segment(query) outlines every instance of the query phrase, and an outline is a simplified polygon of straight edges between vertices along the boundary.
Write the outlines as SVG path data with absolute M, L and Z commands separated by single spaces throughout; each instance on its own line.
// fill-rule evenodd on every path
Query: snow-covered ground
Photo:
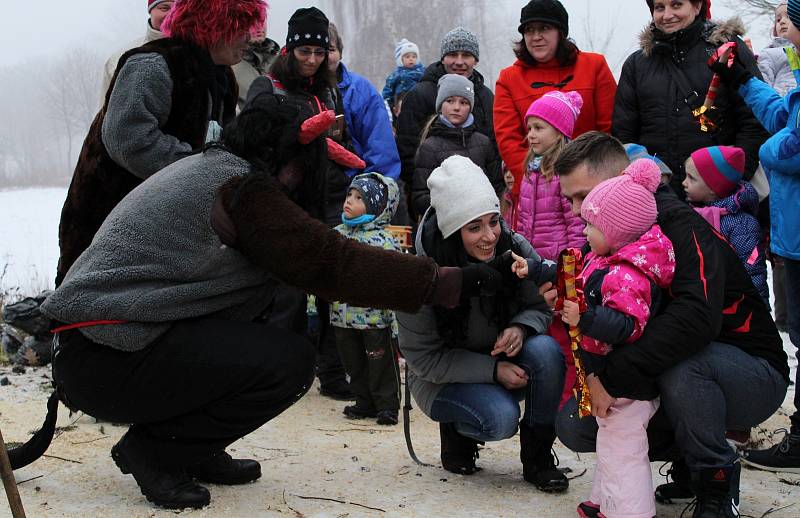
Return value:
M 0 293 L 18 292 L 23 295 L 32 295 L 48 288 L 52 289 L 59 255 L 58 242 L 58 225 L 61 211 L 67 192 L 65 188 L 36 188 L 34 189 L 6 190 L 0 191 L 0 275 L 5 268 L 5 274 L 0 279 Z

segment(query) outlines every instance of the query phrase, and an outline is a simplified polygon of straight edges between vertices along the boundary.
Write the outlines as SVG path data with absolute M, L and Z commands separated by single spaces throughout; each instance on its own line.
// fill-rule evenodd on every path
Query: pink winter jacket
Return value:
M 545 259 L 556 260 L 560 251 L 566 248 L 582 248 L 586 241 L 583 232 L 584 224 L 581 219 L 572 213 L 568 200 L 561 193 L 558 177 L 552 176 L 549 181 L 544 179 L 537 167 L 533 167 L 523 178 L 518 200 L 512 218 L 512 229 L 522 235 L 531 243 L 539 255 Z
M 673 280 L 675 272 L 675 253 L 672 243 L 663 233 L 660 226 L 656 224 L 636 241 L 622 247 L 611 255 L 605 256 L 598 256 L 593 253 L 587 254 L 584 268 L 581 274 L 587 294 L 587 301 L 591 306 L 592 290 L 589 286 L 594 284 L 591 279 L 593 272 L 606 272 L 601 282 L 600 293 L 602 300 L 602 306 L 613 309 L 634 318 L 634 330 L 624 343 L 634 343 L 642 334 L 650 316 L 652 302 L 651 297 L 651 282 L 662 289 L 667 289 Z M 611 351 L 611 344 L 606 344 L 587 335 L 587 330 L 582 329 L 584 333 L 580 348 L 592 353 L 604 355 Z M 604 322 L 595 322 L 595 325 L 604 326 Z

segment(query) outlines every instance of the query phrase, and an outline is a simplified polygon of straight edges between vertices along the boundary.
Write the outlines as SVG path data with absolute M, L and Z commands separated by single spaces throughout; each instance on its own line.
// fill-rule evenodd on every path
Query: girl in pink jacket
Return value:
M 559 182 L 553 171 L 553 166 L 561 151 L 571 137 L 583 103 L 580 93 L 554 91 L 546 94 L 532 103 L 525 116 L 525 124 L 528 128 L 527 139 L 530 149 L 526 160 L 527 170 L 523 178 L 515 210 L 511 217 L 512 228 L 526 238 L 544 259 L 555 260 L 561 250 L 570 247 L 581 248 L 586 241 L 582 233 L 583 225 L 579 218 L 572 214 L 569 203 L 561 193 Z
M 659 186 L 661 172 L 653 160 L 641 159 L 635 161 L 619 176 L 600 183 L 589 194 L 581 206 L 581 216 L 587 222 L 585 232 L 592 251 L 587 255 L 581 276 L 587 306 L 582 313 L 576 303 L 566 302 L 562 315 L 562 321 L 579 327 L 583 335 L 580 354 L 588 375 L 597 370 L 613 346 L 634 343 L 641 335 L 651 314 L 656 312 L 662 297 L 662 290 L 669 287 L 675 273 L 675 254 L 672 244 L 656 223 L 657 209 L 653 194 Z M 605 418 L 596 417 L 599 427 L 597 438 L 597 466 L 590 500 L 579 504 L 578 516 L 604 517 L 649 518 L 656 515 L 652 480 L 648 456 L 647 425 L 658 407 L 658 400 L 644 401 L 617 398 Z

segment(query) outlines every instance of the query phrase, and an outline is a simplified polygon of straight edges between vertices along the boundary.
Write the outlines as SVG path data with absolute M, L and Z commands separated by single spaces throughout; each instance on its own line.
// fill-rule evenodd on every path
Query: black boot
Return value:
M 111 450 L 112 458 L 123 474 L 131 474 L 138 484 L 143 495 L 151 502 L 158 506 L 168 509 L 201 508 L 210 504 L 210 493 L 205 487 L 195 484 L 184 468 L 170 468 L 159 466 L 150 460 L 146 449 L 137 444 L 128 431 Z
M 740 465 L 738 463 L 734 466 L 702 469 L 691 473 L 691 485 L 697 497 L 686 509 L 693 509 L 692 518 L 734 518 L 740 515 L 735 505 L 733 495 L 738 494 L 738 485 Z
M 465 475 L 471 475 L 482 469 L 476 466 L 475 461 L 479 457 L 478 450 L 478 441 L 465 437 L 457 432 L 454 423 L 440 423 L 441 455 L 442 465 L 445 470 L 455 473 Z
M 696 496 L 691 486 L 691 472 L 682 457 L 673 461 L 666 473 L 667 483 L 657 486 L 655 490 L 655 497 L 656 501 L 663 504 L 684 503 L 690 501 Z
M 557 469 L 551 449 L 556 437 L 555 429 L 551 426 L 538 426 L 530 427 L 520 422 L 520 440 L 521 444 L 520 457 L 523 467 L 523 478 L 528 482 L 533 484 L 540 490 L 546 492 L 562 492 L 568 490 L 569 482 L 565 475 Z
M 235 485 L 249 483 L 261 477 L 261 466 L 257 461 L 248 459 L 234 459 L 227 453 L 223 451 L 211 457 L 211 458 L 187 468 L 188 474 L 194 478 L 201 481 L 217 484 L 228 485 Z

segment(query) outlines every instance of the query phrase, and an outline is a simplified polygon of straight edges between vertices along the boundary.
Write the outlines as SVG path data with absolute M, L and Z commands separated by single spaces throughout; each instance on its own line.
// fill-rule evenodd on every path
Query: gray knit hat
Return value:
M 446 34 L 442 40 L 441 47 L 440 59 L 449 53 L 461 51 L 469 53 L 479 60 L 479 44 L 476 35 L 463 27 L 457 27 Z
M 469 102 L 471 109 L 474 107 L 474 85 L 469 79 L 457 74 L 444 74 L 439 80 L 436 101 L 435 105 L 437 114 L 441 110 L 441 106 L 448 97 L 459 96 L 465 98 Z
M 427 185 L 430 191 L 431 206 L 436 210 L 438 228 L 445 239 L 452 235 L 469 222 L 487 214 L 500 213 L 500 204 L 494 189 L 482 169 L 468 158 L 459 155 L 455 155 L 445 159 L 438 168 L 434 169 L 427 181 Z

